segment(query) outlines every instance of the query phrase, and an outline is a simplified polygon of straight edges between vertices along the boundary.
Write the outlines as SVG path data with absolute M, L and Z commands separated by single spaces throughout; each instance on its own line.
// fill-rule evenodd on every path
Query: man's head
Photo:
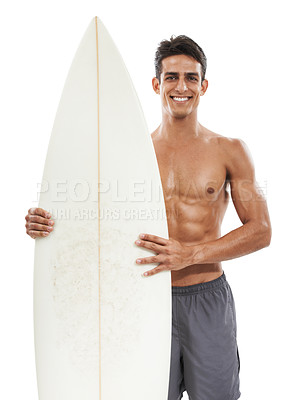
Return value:
M 188 116 L 192 116 L 197 117 L 197 109 L 200 100 L 200 96 L 203 96 L 207 89 L 208 83 L 205 78 L 206 68 L 206 58 L 201 48 L 191 39 L 182 35 L 175 38 L 171 37 L 171 41 L 163 40 L 160 44 L 155 55 L 155 61 L 156 75 L 152 80 L 153 89 L 161 98 L 163 115 L 168 115 L 174 118 L 184 118 Z
M 201 67 L 201 79 L 204 80 L 207 66 L 207 60 L 205 55 L 201 47 L 195 42 L 190 38 L 184 35 L 180 35 L 176 37 L 173 35 L 169 40 L 165 40 L 161 41 L 156 51 L 155 56 L 154 65 L 155 63 L 155 74 L 160 84 L 161 80 L 162 66 L 162 62 L 165 58 L 176 55 L 185 55 L 193 58 L 200 63 Z

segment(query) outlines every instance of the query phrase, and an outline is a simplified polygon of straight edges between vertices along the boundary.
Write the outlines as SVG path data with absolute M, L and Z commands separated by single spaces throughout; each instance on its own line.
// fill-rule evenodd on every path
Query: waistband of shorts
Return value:
M 187 286 L 172 286 L 172 295 L 179 295 L 192 294 L 202 292 L 208 290 L 215 289 L 221 287 L 225 285 L 227 281 L 226 278 L 224 271 L 223 270 L 223 274 L 219 277 L 213 280 L 206 282 L 196 284 Z

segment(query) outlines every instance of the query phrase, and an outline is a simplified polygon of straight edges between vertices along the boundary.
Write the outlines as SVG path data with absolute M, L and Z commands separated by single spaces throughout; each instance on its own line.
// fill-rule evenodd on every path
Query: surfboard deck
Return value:
M 86 30 L 70 68 L 61 97 L 53 127 L 44 168 L 42 189 L 39 200 L 39 206 L 51 212 L 55 223 L 53 232 L 46 238 L 36 238 L 34 273 L 34 324 L 36 364 L 39 400 L 166 400 L 168 392 L 171 340 L 171 279 L 169 270 L 150 277 L 141 277 L 142 272 L 148 270 L 150 265 L 141 266 L 135 263 L 136 258 L 148 256 L 150 252 L 135 245 L 139 232 L 151 233 L 167 238 L 168 233 L 165 207 L 158 166 L 151 138 L 148 132 L 142 110 L 131 80 L 115 44 L 101 21 L 96 16 Z

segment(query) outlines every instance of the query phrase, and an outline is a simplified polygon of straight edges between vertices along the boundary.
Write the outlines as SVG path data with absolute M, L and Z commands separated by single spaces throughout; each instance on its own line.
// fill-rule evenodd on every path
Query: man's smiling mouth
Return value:
M 191 98 L 193 97 L 191 96 L 183 96 L 185 97 L 181 96 L 183 97 L 179 96 L 170 96 L 172 99 L 173 100 L 176 102 L 185 102 L 189 100 Z

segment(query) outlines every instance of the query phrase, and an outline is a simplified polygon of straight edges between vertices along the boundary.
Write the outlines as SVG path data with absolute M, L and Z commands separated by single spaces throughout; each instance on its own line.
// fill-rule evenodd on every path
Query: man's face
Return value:
M 184 118 L 194 112 L 196 113 L 200 98 L 205 93 L 208 83 L 205 79 L 201 85 L 201 64 L 194 59 L 185 55 L 175 55 L 165 58 L 162 62 L 161 82 L 159 83 L 158 78 L 153 78 L 152 82 L 154 91 L 159 94 L 160 94 L 163 108 L 163 112 L 166 112 L 175 118 Z

